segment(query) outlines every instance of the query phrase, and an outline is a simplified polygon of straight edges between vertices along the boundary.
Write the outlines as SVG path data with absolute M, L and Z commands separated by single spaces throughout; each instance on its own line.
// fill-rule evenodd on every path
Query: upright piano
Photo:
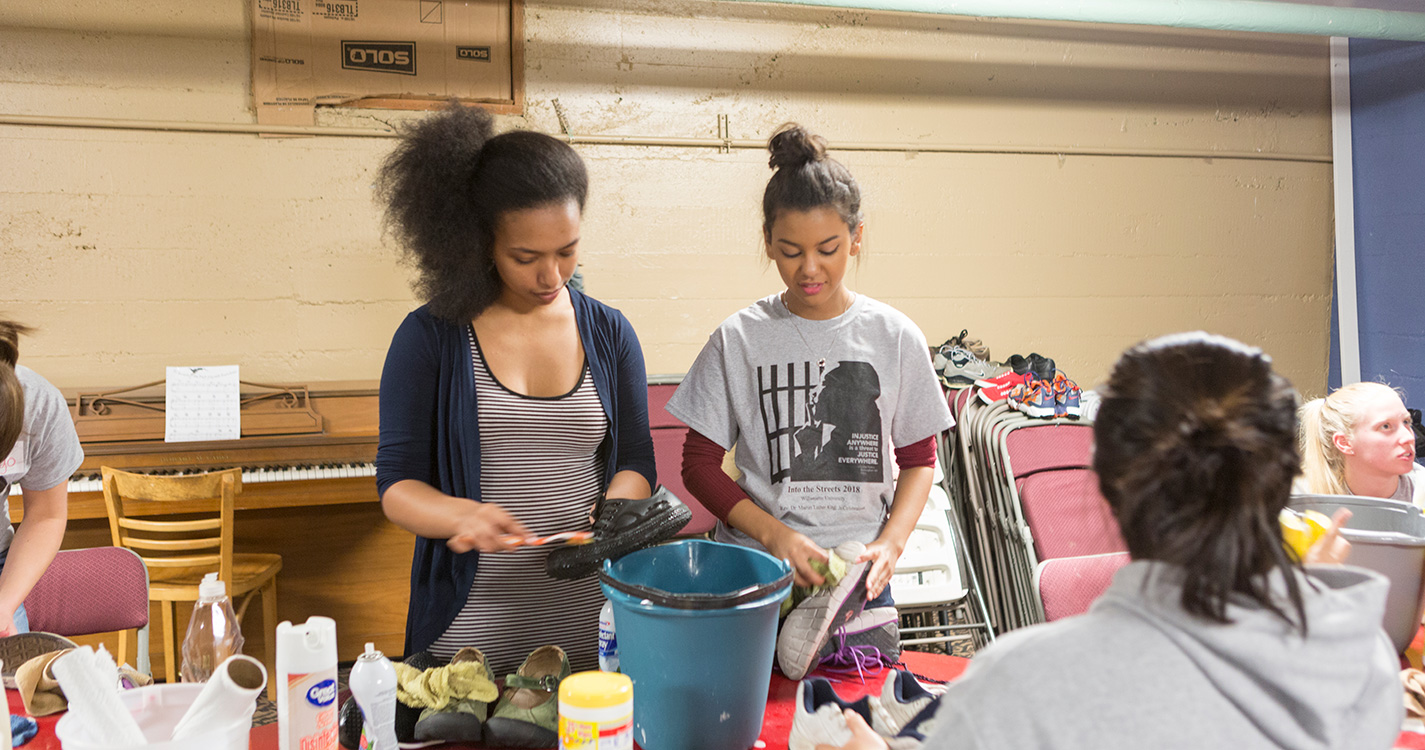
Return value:
M 284 567 L 277 579 L 278 618 L 296 622 L 318 614 L 337 620 L 339 659 L 355 659 L 368 641 L 390 656 L 402 654 L 413 536 L 384 519 L 374 481 L 377 438 L 377 384 L 371 380 L 300 385 L 242 384 L 242 438 L 233 441 L 164 443 L 164 397 L 162 381 L 120 390 L 83 390 L 66 392 L 86 458 L 69 483 L 69 521 L 64 548 L 79 548 L 112 544 L 100 480 L 100 466 L 147 473 L 178 474 L 242 467 L 244 484 L 236 500 L 235 543 L 237 551 L 281 553 Z M 271 638 L 271 623 L 259 628 L 260 610 L 254 607 L 243 623 L 248 653 L 262 653 Z M 17 492 L 11 499 L 11 521 L 23 522 L 23 505 Z M 161 642 L 153 637 L 153 670 L 162 674 Z M 185 628 L 188 612 L 180 612 L 177 628 Z

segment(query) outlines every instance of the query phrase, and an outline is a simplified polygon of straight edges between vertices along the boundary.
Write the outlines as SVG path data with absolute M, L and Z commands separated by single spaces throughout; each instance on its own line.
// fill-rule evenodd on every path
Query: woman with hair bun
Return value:
M 1303 566 L 1284 551 L 1278 520 L 1300 463 L 1294 446 L 1296 394 L 1261 351 L 1222 337 L 1197 332 L 1154 339 L 1128 350 L 1115 365 L 1093 426 L 1099 487 L 1118 520 L 1132 560 L 1085 614 L 1008 633 L 979 654 L 940 698 L 922 745 L 928 750 L 963 748 L 1115 749 L 1160 748 L 1308 749 L 1392 747 L 1404 718 L 1396 655 L 1381 626 L 1389 582 L 1378 573 L 1342 565 Z M 852 738 L 842 750 L 887 747 L 852 710 L 845 714 Z
M 83 461 L 83 452 L 65 400 L 60 391 L 37 373 L 18 363 L 18 338 L 32 329 L 12 321 L 0 320 L 0 458 L 0 498 L 4 498 L 5 523 L 0 528 L 0 637 L 30 631 L 23 601 L 58 552 L 67 526 L 67 482 Z M 9 494 L 14 486 L 21 486 L 25 518 L 18 531 L 9 522 Z
M 590 509 L 600 498 L 647 499 L 655 479 L 643 355 L 633 328 L 621 313 L 567 286 L 579 260 L 581 219 L 588 189 L 585 165 L 570 146 L 545 134 L 519 130 L 494 135 L 492 117 L 482 110 L 454 105 L 412 127 L 385 162 L 378 185 L 389 226 L 418 275 L 415 287 L 425 304 L 408 315 L 392 339 L 381 379 L 377 484 L 387 518 L 417 535 L 404 653 L 426 652 L 447 661 L 465 646 L 482 650 L 494 675 L 511 674 L 538 646 L 559 645 L 575 670 L 596 668 L 598 615 L 603 600 L 596 577 L 557 580 L 546 573 L 547 546 L 521 546 L 513 539 L 590 528 Z
M 865 641 L 849 645 L 897 644 L 888 583 L 929 495 L 935 458 L 934 436 L 954 424 L 929 360 L 924 336 L 907 316 L 846 286 L 846 273 L 861 250 L 865 230 L 858 184 L 845 166 L 827 156 L 825 140 L 789 123 L 769 139 L 770 165 L 775 171 L 763 192 L 762 213 L 763 248 L 787 287 L 732 315 L 714 331 L 666 408 L 691 428 L 684 450 L 683 478 L 688 489 L 719 518 L 715 539 L 763 549 L 790 562 L 796 572 L 793 599 L 807 598 L 788 617 L 778 641 L 778 664 L 795 680 L 821 662 L 831 631 L 843 629 Z M 734 448 L 741 479 L 735 483 L 720 469 L 724 453 Z
M 1300 445 L 1303 475 L 1297 485 L 1297 490 L 1318 494 L 1352 495 L 1399 500 L 1425 507 L 1425 467 L 1415 463 L 1415 436 L 1411 417 L 1397 391 L 1382 383 L 1360 382 L 1345 386 L 1324 397 L 1307 402 L 1300 409 Z

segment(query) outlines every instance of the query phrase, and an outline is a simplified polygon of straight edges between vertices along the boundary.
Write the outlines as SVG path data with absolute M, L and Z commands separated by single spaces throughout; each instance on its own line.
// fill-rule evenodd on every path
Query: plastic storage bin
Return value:
M 125 707 L 133 714 L 149 743 L 144 745 L 129 747 L 151 750 L 248 750 L 253 711 L 256 706 L 255 702 L 242 718 L 226 727 L 213 727 L 210 732 L 176 741 L 168 740 L 175 726 L 205 686 L 194 682 L 156 685 L 124 691 L 120 697 Z M 93 744 L 80 738 L 78 724 L 71 713 L 65 713 L 56 724 L 55 733 L 64 750 L 128 750 L 130 748 L 107 744 Z
M 685 540 L 633 552 L 615 561 L 606 561 L 600 575 L 603 592 L 613 605 L 619 643 L 620 668 L 634 683 L 633 739 L 649 750 L 743 750 L 752 746 L 760 733 L 774 654 L 779 603 L 790 591 L 792 576 L 790 565 L 758 550 L 703 540 Z
M 1391 580 L 1383 626 L 1398 651 L 1404 651 L 1413 640 L 1425 611 L 1425 598 L 1422 594 L 1422 572 L 1425 568 L 1425 517 L 1420 509 L 1412 504 L 1397 501 L 1354 496 L 1298 495 L 1291 498 L 1289 506 L 1299 510 L 1316 510 L 1330 516 L 1339 508 L 1349 508 L 1353 514 L 1340 533 L 1352 546 L 1348 563 L 1382 573 Z

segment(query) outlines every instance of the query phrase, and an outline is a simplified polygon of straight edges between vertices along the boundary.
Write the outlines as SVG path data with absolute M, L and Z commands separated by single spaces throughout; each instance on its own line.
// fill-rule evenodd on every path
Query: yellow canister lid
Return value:
M 559 691 L 559 704 L 585 708 L 605 708 L 617 706 L 632 700 L 633 690 L 631 679 L 627 675 L 598 671 L 576 673 L 561 681 Z

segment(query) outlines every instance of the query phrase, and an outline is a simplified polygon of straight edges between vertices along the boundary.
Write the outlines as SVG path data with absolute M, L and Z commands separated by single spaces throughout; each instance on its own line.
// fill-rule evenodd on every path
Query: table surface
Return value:
M 756 750 L 785 750 L 795 707 L 796 682 L 774 673 L 769 684 L 768 706 L 761 735 Z M 907 651 L 902 655 L 905 666 L 919 676 L 939 681 L 948 681 L 958 677 L 970 661 L 956 657 Z M 868 673 L 863 683 L 855 677 L 837 676 L 836 690 L 844 698 L 852 700 L 867 694 L 878 694 L 890 670 Z M 60 714 L 38 718 L 39 734 L 23 746 L 24 750 L 60 750 L 60 744 L 54 733 L 54 726 Z M 1425 726 L 1418 721 L 1408 721 L 1394 746 L 1398 750 L 1425 750 Z M 279 742 L 276 723 L 252 729 L 250 737 L 250 750 L 276 750 Z M 10 713 L 24 714 L 20 696 L 16 690 L 6 690 Z M 447 744 L 440 747 L 456 750 L 480 747 L 475 745 Z M 1417 636 L 1414 651 L 1418 660 L 1422 638 Z

